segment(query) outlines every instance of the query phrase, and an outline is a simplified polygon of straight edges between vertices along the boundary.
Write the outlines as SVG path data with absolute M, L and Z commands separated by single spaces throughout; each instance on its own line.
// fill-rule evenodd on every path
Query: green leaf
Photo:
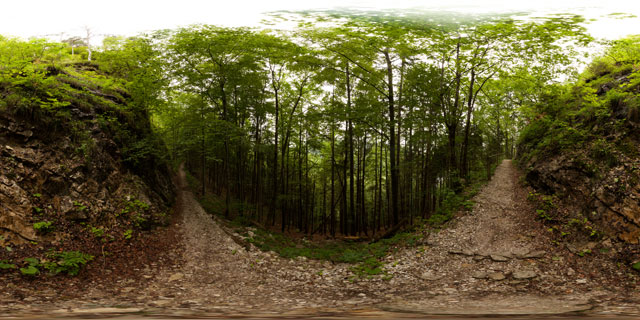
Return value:
M 20 268 L 20 271 L 23 275 L 34 276 L 38 274 L 39 274 L 39 269 L 31 265 L 25 268 Z
M 36 266 L 40 264 L 40 262 L 37 258 L 29 257 L 28 258 L 24 258 L 24 262 L 28 263 L 31 266 Z
M 632 268 L 636 270 L 640 271 L 640 261 L 638 262 L 637 262 L 633 264 L 632 263 Z
M 10 262 L 6 260 L 0 260 L 0 269 L 6 270 L 9 269 L 15 269 L 17 268 L 15 264 L 8 263 Z

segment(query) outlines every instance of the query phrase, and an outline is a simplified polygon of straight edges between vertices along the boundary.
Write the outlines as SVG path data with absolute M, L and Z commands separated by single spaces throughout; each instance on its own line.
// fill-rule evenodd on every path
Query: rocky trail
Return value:
M 180 218 L 174 227 L 180 229 L 182 242 L 171 254 L 182 264 L 142 270 L 149 281 L 140 284 L 125 280 L 115 285 L 122 287 L 116 294 L 106 294 L 98 288 L 88 289 L 82 298 L 65 299 L 52 297 L 29 301 L 16 301 L 0 304 L 0 316 L 39 314 L 66 316 L 130 314 L 213 317 L 233 315 L 251 317 L 305 316 L 376 317 L 397 318 L 428 314 L 451 315 L 530 315 L 551 314 L 640 315 L 640 296 L 637 292 L 638 278 L 601 257 L 579 257 L 561 245 L 554 245 L 526 202 L 526 193 L 517 183 L 518 173 L 508 159 L 498 167 L 493 178 L 476 197 L 472 212 L 460 214 L 439 232 L 433 231 L 419 246 L 401 249 L 385 258 L 384 267 L 389 276 L 355 280 L 350 269 L 351 265 L 304 259 L 285 259 L 272 252 L 263 252 L 253 247 L 248 250 L 234 241 L 227 230 L 203 210 L 187 187 L 183 170 L 178 179 L 178 203 Z M 592 244 L 594 251 L 607 244 Z

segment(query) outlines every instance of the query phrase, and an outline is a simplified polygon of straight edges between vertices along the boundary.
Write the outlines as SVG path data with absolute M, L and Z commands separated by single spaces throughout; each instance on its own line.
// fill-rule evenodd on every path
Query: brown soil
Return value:
M 232 239 L 219 223 L 206 214 L 186 186 L 184 172 L 180 171 L 178 203 L 179 219 L 174 227 L 179 230 L 181 242 L 174 249 L 169 246 L 163 257 L 173 257 L 177 264 L 156 263 L 159 271 L 143 266 L 138 270 L 143 279 L 122 277 L 109 289 L 102 285 L 88 288 L 81 297 L 65 297 L 54 294 L 38 295 L 37 290 L 21 288 L 37 295 L 36 301 L 14 296 L 0 304 L 0 315 L 39 313 L 65 315 L 112 314 L 141 312 L 155 314 L 188 315 L 225 315 L 254 314 L 279 315 L 324 314 L 370 310 L 373 316 L 385 316 L 374 310 L 446 314 L 551 314 L 587 311 L 599 314 L 640 314 L 637 291 L 638 277 L 619 267 L 604 253 L 597 251 L 607 245 L 599 243 L 593 248 L 594 254 L 583 257 L 570 253 L 564 246 L 555 244 L 526 202 L 526 191 L 517 184 L 518 173 L 509 160 L 499 166 L 493 179 L 475 198 L 476 204 L 472 212 L 460 214 L 441 231 L 431 233 L 421 246 L 401 249 L 385 258 L 385 268 L 392 277 L 388 279 L 378 276 L 367 279 L 355 279 L 349 265 L 303 259 L 284 260 L 272 252 L 263 252 L 253 248 L 247 250 Z

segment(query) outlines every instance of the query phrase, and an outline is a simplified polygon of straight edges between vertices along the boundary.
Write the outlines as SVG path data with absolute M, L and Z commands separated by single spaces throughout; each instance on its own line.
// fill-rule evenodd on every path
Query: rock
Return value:
M 74 210 L 67 212 L 66 217 L 67 218 L 73 221 L 84 221 L 88 219 L 87 212 L 86 214 L 86 210 Z
M 489 279 L 493 280 L 494 281 L 498 281 L 506 279 L 506 277 L 503 273 L 499 272 L 496 272 L 488 274 Z
M 566 247 L 570 252 L 575 254 L 579 252 L 580 251 L 578 247 L 575 245 L 568 243 L 567 242 Z
M 142 309 L 138 308 L 112 308 L 107 307 L 103 308 L 81 309 L 72 309 L 71 313 L 88 314 L 116 314 L 133 313 L 137 313 L 142 311 Z
M 476 279 L 486 279 L 488 276 L 489 275 L 485 272 L 479 271 L 472 273 L 472 277 Z
M 422 280 L 423 279 L 429 281 L 435 281 L 440 279 L 443 277 L 440 275 L 436 275 L 430 272 L 426 272 L 421 275 Z
M 489 256 L 493 261 L 500 262 L 505 262 L 509 260 L 510 259 L 502 255 L 493 254 Z
M 463 249 L 462 254 L 466 256 L 474 256 L 475 254 L 474 252 L 469 249 Z
M 535 278 L 537 275 L 535 272 L 531 271 L 517 271 L 512 274 L 512 277 L 517 280 L 522 280 Z
M 474 256 L 475 254 L 472 250 L 468 249 L 461 249 L 463 250 L 455 249 L 451 249 L 453 250 L 449 250 L 448 253 L 453 254 L 469 256 Z
M 473 258 L 474 261 L 480 261 L 486 258 L 484 257 L 486 256 L 479 255 L 475 255 Z
M 157 300 L 152 302 L 151 301 L 151 305 L 154 305 L 158 307 L 163 307 L 168 305 L 172 301 L 168 300 Z
M 444 288 L 443 291 L 448 294 L 454 294 L 458 292 L 458 290 L 454 288 Z
M 512 256 L 518 257 L 518 258 L 523 256 L 527 254 L 529 251 L 527 248 L 519 247 L 520 248 L 516 248 L 512 249 L 511 253 L 511 257 Z
M 179 280 L 184 278 L 184 274 L 182 273 L 175 273 L 169 277 L 169 282 L 171 282 Z
M 125 287 L 120 290 L 124 293 L 128 293 L 136 289 L 135 287 Z
M 532 259 L 541 258 L 545 256 L 546 252 L 541 250 L 536 250 L 538 251 L 532 251 L 527 253 L 523 255 L 522 256 L 523 259 Z

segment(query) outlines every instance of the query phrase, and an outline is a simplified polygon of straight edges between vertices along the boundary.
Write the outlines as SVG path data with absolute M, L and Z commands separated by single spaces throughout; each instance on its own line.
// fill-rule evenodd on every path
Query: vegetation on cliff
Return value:
M 151 128 L 149 110 L 158 97 L 160 85 L 148 42 L 142 40 L 112 41 L 112 46 L 94 55 L 94 62 L 84 62 L 65 45 L 39 40 L 29 41 L 0 37 L 0 180 L 0 258 L 7 270 L 33 276 L 43 273 L 76 275 L 81 267 L 95 258 L 101 264 L 130 258 L 131 250 L 149 241 L 147 233 L 156 226 L 168 224 L 173 192 L 163 151 L 165 146 Z
M 544 88 L 537 101 L 533 101 L 522 108 L 526 125 L 519 138 L 519 162 L 527 171 L 526 180 L 538 190 L 530 196 L 540 202 L 539 215 L 552 226 L 551 231 L 557 233 L 562 240 L 570 239 L 582 245 L 589 241 L 601 240 L 609 237 L 627 243 L 621 255 L 630 262 L 637 262 L 640 258 L 637 245 L 640 237 L 640 51 L 640 36 L 633 36 L 612 43 L 602 56 L 596 58 L 574 82 Z

